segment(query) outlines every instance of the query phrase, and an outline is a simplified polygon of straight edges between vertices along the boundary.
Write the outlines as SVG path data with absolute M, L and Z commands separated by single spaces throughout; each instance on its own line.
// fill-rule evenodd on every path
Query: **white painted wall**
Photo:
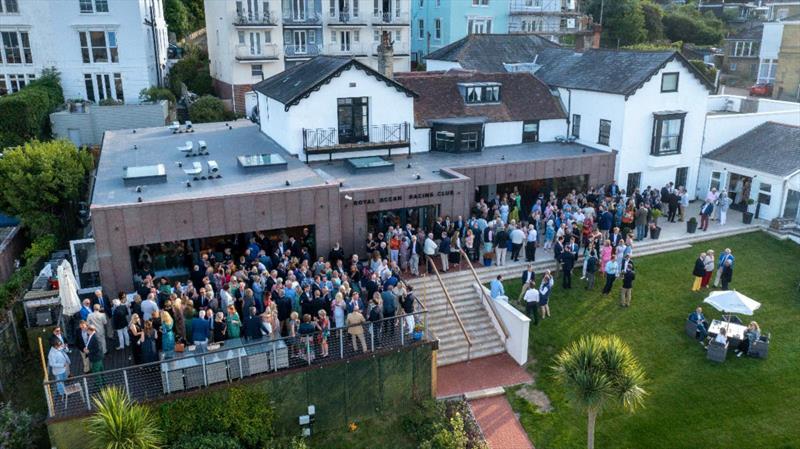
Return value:
M 727 189 L 730 173 L 735 173 L 753 178 L 750 197 L 757 201 L 762 182 L 771 185 L 770 200 L 770 205 L 761 204 L 758 218 L 769 220 L 782 216 L 785 198 L 788 187 L 796 190 L 800 189 L 800 176 L 796 176 L 784 186 L 784 179 L 780 177 L 766 173 L 709 159 L 703 158 L 700 165 L 697 194 L 704 197 L 710 188 L 711 175 L 713 171 L 722 173 L 721 182 L 721 189 Z M 755 204 L 749 207 L 749 212 L 755 212 L 756 208 Z
M 512 122 L 496 122 L 486 123 L 484 127 L 484 146 L 489 147 L 493 146 L 517 144 L 521 143 L 522 137 L 522 121 L 514 121 Z
M 689 167 L 686 190 L 692 193 L 695 189 L 696 171 L 699 165 L 703 136 L 704 119 L 706 115 L 708 90 L 684 65 L 676 60 L 672 60 L 629 98 L 626 105 L 623 141 L 617 160 L 616 178 L 623 187 L 627 181 L 628 172 L 642 172 L 641 185 L 659 187 L 675 179 L 677 167 Z M 681 153 L 673 156 L 651 156 L 650 152 L 654 119 L 653 113 L 660 111 L 683 111 L 687 113 L 685 117 Z M 679 91 L 672 93 L 661 93 L 661 77 L 664 72 L 679 72 Z
M 731 111 L 731 112 L 740 110 L 742 101 L 747 97 L 731 95 L 711 95 L 708 97 L 707 110 L 708 112 Z
M 156 29 L 156 44 L 160 58 L 158 64 L 166 65 L 167 36 L 161 0 L 108 0 L 108 12 L 94 13 L 81 13 L 78 1 L 19 1 L 19 14 L 0 14 L 0 31 L 25 31 L 29 32 L 33 64 L 0 64 L 0 74 L 35 74 L 39 76 L 43 68 L 56 67 L 61 74 L 61 82 L 66 99 L 86 98 L 84 73 L 99 73 L 111 75 L 113 85 L 113 73 L 120 73 L 122 77 L 124 98 L 127 103 L 138 103 L 139 92 L 143 89 L 157 84 L 155 50 L 149 26 L 144 25 L 145 19 L 150 17 L 150 4 L 154 5 Z M 78 31 L 103 30 L 116 32 L 119 63 L 83 63 Z
M 369 97 L 369 119 L 370 125 L 394 124 L 406 122 L 413 125 L 413 98 L 356 68 L 351 67 L 309 96 L 290 108 L 288 112 L 283 113 L 283 105 L 273 100 L 267 104 L 268 110 L 260 108 L 261 130 L 277 141 L 290 153 L 301 155 L 303 142 L 302 128 L 334 128 L 338 127 L 337 106 L 337 98 L 350 97 Z M 259 94 L 259 107 L 264 103 L 263 95 Z
M 770 121 L 798 126 L 800 126 L 800 109 L 792 111 L 762 112 L 747 114 L 738 114 L 710 115 L 706 117 L 706 121 L 702 153 L 708 153 L 739 136 L 766 122 Z
M 509 334 L 505 342 L 506 348 L 506 352 L 520 365 L 527 363 L 528 355 L 530 320 L 527 316 L 512 306 L 507 301 L 507 297 L 501 297 L 493 301 L 499 319 L 504 325 Z M 473 286 L 477 295 L 481 295 L 480 288 L 485 292 L 484 298 L 490 298 L 489 290 L 475 283 Z
M 759 57 L 761 60 L 766 59 L 777 59 L 780 49 L 784 23 L 780 22 L 764 22 L 761 43 L 759 49 Z
M 446 71 L 452 69 L 462 69 L 462 66 L 457 62 L 446 61 L 442 60 L 425 59 L 426 67 L 426 71 Z
M 550 120 L 540 120 L 539 127 L 539 141 L 544 142 L 550 142 L 555 141 L 555 136 L 562 136 L 566 135 L 567 125 L 565 119 L 554 119 Z
M 800 114 L 800 103 L 795 102 L 783 101 L 761 98 L 758 102 L 758 112 L 766 112 L 789 111 L 793 111 Z

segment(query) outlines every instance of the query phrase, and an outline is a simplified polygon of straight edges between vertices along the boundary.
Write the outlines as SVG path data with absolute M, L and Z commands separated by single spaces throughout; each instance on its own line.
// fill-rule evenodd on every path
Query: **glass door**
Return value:
M 306 18 L 306 9 L 305 0 L 293 0 L 292 7 L 292 16 L 294 21 L 304 21 Z
M 792 219 L 796 221 L 800 222 L 800 191 L 788 189 L 787 199 L 783 214 L 783 218 Z
M 369 142 L 368 97 L 356 97 L 354 98 L 340 98 L 337 100 L 338 130 L 339 144 L 350 143 Z
M 293 34 L 294 54 L 307 54 L 307 31 L 294 31 Z
M 256 56 L 261 54 L 261 44 L 260 33 L 250 33 L 249 37 L 250 41 L 250 55 Z
M 340 34 L 340 51 L 345 52 L 351 52 L 351 31 L 341 31 Z

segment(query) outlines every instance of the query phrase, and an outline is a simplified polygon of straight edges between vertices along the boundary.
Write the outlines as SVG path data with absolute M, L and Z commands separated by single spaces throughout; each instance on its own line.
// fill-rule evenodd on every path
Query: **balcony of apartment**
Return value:
M 284 28 L 289 28 L 294 27 L 298 28 L 321 27 L 322 21 L 320 15 L 313 11 L 292 11 L 288 14 L 283 14 L 283 24 Z
M 277 61 L 280 55 L 278 44 L 268 43 L 264 43 L 257 46 L 252 46 L 244 44 L 237 45 L 235 49 L 235 57 L 237 61 L 244 62 Z
M 325 128 L 303 129 L 303 148 L 307 157 L 311 155 L 328 154 L 342 153 L 365 150 L 401 148 L 410 146 L 410 126 L 408 122 L 393 124 L 383 124 L 367 126 L 340 126 L 336 128 Z
M 406 26 L 410 24 L 408 11 L 402 11 L 398 10 L 392 11 L 388 11 L 374 10 L 372 17 L 372 26 Z
M 287 59 L 302 59 L 317 56 L 321 53 L 321 46 L 316 44 L 300 43 L 295 44 L 286 44 L 284 47 L 284 57 Z
M 581 14 L 575 7 L 575 3 L 573 2 L 558 0 L 511 0 L 509 7 L 509 13 L 512 15 L 537 15 L 541 16 L 545 15 L 556 16 L 576 16 Z
M 235 27 L 243 28 L 266 27 L 275 27 L 278 23 L 279 15 L 271 11 L 256 12 L 250 11 L 238 11 L 233 23 Z
M 359 12 L 355 12 L 348 9 L 335 10 L 331 9 L 328 14 L 328 18 L 327 20 L 328 26 L 344 26 L 348 27 L 359 26 L 366 26 L 367 24 L 366 18 L 369 14 L 363 11 Z
M 393 42 L 393 51 L 395 56 L 408 55 L 410 54 L 410 45 L 406 42 Z M 370 54 L 374 56 L 378 54 L 377 47 L 378 49 L 379 42 L 374 42 L 371 46 Z
M 372 41 L 368 44 L 359 42 L 345 42 L 342 41 L 338 42 L 333 42 L 325 44 L 324 49 L 324 55 L 341 56 L 365 56 L 371 54 L 373 54 L 375 49 L 372 47 L 377 47 L 377 42 L 373 45 Z

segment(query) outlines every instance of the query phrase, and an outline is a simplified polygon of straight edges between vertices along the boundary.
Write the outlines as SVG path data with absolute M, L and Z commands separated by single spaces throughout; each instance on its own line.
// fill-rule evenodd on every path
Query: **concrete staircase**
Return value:
M 503 338 L 493 325 L 486 309 L 474 288 L 475 278 L 467 266 L 460 269 L 452 269 L 446 273 L 441 273 L 442 280 L 447 288 L 456 310 L 461 319 L 472 342 L 472 347 L 470 348 L 441 287 L 434 273 L 406 281 L 414 287 L 417 297 L 423 301 L 428 310 L 428 326 L 439 340 L 439 349 L 437 357 L 437 365 L 442 366 L 505 352 L 505 346 Z M 712 231 L 684 235 L 677 239 L 647 240 L 635 243 L 633 253 L 634 259 L 642 256 L 689 248 L 691 244 L 722 237 L 752 232 L 763 228 L 755 224 L 750 226 L 733 229 L 719 229 Z M 506 266 L 496 266 L 486 267 L 474 265 L 481 283 L 487 283 L 501 273 L 507 280 L 518 278 L 527 265 L 521 258 L 520 262 L 507 262 Z M 537 261 L 533 264 L 538 279 L 545 270 L 556 268 L 552 252 L 545 252 L 541 248 L 537 250 Z M 576 272 L 579 276 L 580 264 L 576 264 Z

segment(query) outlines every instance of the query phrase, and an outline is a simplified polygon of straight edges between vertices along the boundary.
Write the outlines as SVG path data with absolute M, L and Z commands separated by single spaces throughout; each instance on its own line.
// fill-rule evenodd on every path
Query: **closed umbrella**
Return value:
M 62 315 L 71 316 L 79 312 L 81 307 L 80 300 L 77 291 L 77 283 L 72 270 L 71 264 L 65 260 L 58 266 L 57 272 L 59 283 L 59 295 L 62 308 Z

